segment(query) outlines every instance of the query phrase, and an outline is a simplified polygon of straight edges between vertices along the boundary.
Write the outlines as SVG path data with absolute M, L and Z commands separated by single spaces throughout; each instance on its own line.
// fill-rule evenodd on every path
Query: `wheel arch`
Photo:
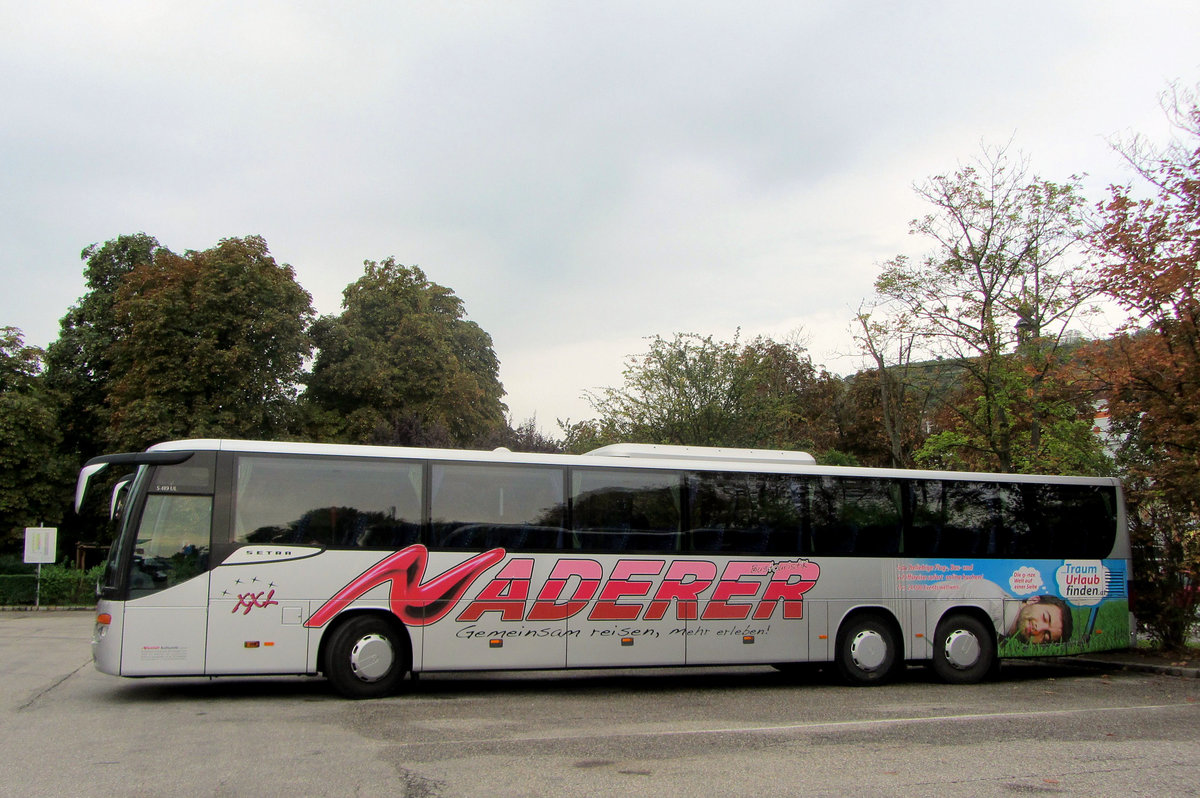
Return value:
M 976 605 L 964 604 L 946 607 L 934 620 L 931 626 L 932 634 L 930 638 L 931 642 L 935 639 L 940 628 L 945 620 L 955 615 L 963 615 L 971 617 L 980 622 L 989 636 L 993 647 L 997 647 L 999 642 L 994 619 L 985 609 Z
M 323 629 L 318 647 L 316 662 L 318 672 L 325 673 L 326 665 L 327 649 L 337 629 L 356 618 L 365 617 L 375 617 L 386 621 L 406 647 L 406 654 L 408 661 L 408 667 L 411 671 L 413 664 L 413 643 L 409 629 L 394 613 L 380 608 L 360 608 L 346 610 L 333 618 Z
M 893 610 L 883 605 L 860 605 L 852 608 L 843 614 L 837 624 L 834 638 L 836 651 L 840 649 L 845 635 L 852 622 L 864 617 L 871 617 L 880 621 L 888 626 L 899 648 L 897 660 L 902 663 L 906 660 L 909 647 L 901 625 Z
M 975 684 L 997 675 L 1000 667 L 999 644 L 1000 639 L 993 618 L 982 608 L 970 605 L 949 607 L 938 617 L 931 639 L 932 656 L 929 665 L 942 680 L 951 684 Z M 978 648 L 974 649 L 969 645 L 965 648 L 951 640 L 960 635 L 971 637 L 979 634 Z M 964 661 L 963 656 L 972 656 L 972 661 Z M 979 628 L 975 630 L 969 628 L 973 624 Z M 952 644 L 957 653 L 951 652 Z

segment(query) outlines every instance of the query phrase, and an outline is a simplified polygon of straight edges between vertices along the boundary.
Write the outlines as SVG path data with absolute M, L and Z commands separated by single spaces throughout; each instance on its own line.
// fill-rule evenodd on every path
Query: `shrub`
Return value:
M 103 566 L 82 570 L 63 565 L 49 564 L 41 566 L 40 605 L 89 605 L 95 603 L 95 586 L 103 571 Z M 38 588 L 38 579 L 36 573 L 0 574 L 0 604 L 11 605 L 33 605 Z

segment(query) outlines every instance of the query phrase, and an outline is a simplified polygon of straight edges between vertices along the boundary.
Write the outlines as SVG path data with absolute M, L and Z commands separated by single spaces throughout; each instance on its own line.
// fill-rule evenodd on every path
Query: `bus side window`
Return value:
M 802 517 L 796 478 L 789 475 L 699 472 L 690 476 L 690 526 L 691 550 L 709 553 L 773 554 L 795 556 L 800 553 L 800 535 Z
M 1013 538 L 1011 555 L 1019 556 L 1058 559 L 1070 557 L 1103 558 L 1112 549 L 1116 536 L 1115 502 L 1112 490 L 1098 486 L 1078 485 L 1036 484 L 1021 484 L 1024 536 Z
M 238 457 L 234 511 L 234 542 L 240 544 L 288 544 L 344 549 L 400 549 L 419 540 L 421 516 L 422 465 L 410 461 L 244 455 Z
M 482 550 L 501 548 L 512 551 L 554 550 L 569 545 L 565 527 L 564 477 L 562 468 L 447 463 L 434 465 L 431 471 L 431 524 L 428 544 L 432 548 Z
M 897 554 L 901 538 L 901 486 L 891 480 L 822 476 L 811 480 L 810 518 L 813 553 L 825 555 L 889 556 Z
M 667 552 L 680 550 L 682 526 L 682 474 L 666 471 L 650 471 L 574 469 L 572 473 L 572 527 L 582 551 L 610 552 Z
M 942 557 L 963 557 L 988 556 L 989 541 L 994 539 L 998 518 L 996 493 L 999 486 L 990 482 L 950 481 L 943 484 L 943 514 L 944 523 L 935 555 Z
M 938 544 L 944 525 L 945 510 L 943 482 L 939 480 L 908 480 L 903 494 L 904 504 L 904 535 L 899 553 L 906 556 L 923 557 L 935 556 L 938 551 Z

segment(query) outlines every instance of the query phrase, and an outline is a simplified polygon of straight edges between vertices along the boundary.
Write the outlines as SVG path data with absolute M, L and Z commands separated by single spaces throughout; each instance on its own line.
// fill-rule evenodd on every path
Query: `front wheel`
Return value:
M 983 623 L 973 616 L 962 614 L 952 614 L 939 623 L 934 643 L 933 658 L 933 670 L 943 681 L 956 684 L 971 684 L 981 682 L 992 669 L 996 661 L 996 646 L 993 638 Z
M 877 616 L 863 616 L 848 622 L 839 635 L 837 650 L 837 662 L 840 673 L 847 682 L 858 685 L 877 685 L 885 683 L 892 675 L 899 660 L 896 639 L 891 627 Z
M 324 673 L 335 689 L 345 697 L 354 699 L 382 697 L 394 693 L 403 681 L 410 668 L 411 657 L 407 639 L 388 619 L 371 615 L 362 615 L 350 619 L 333 631 L 325 653 Z

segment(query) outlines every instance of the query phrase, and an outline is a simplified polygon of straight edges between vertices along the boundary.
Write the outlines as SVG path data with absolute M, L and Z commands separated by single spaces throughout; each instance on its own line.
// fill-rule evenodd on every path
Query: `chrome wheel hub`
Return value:
M 871 630 L 863 630 L 857 633 L 850 643 L 850 656 L 856 667 L 864 671 L 874 671 L 880 668 L 887 658 L 887 645 L 882 636 L 878 632 Z
M 981 653 L 980 643 L 974 634 L 965 630 L 955 630 L 945 639 L 945 654 L 947 662 L 954 667 L 961 670 L 974 666 L 979 660 Z
M 395 659 L 393 648 L 386 638 L 377 634 L 370 634 L 360 638 L 350 652 L 350 667 L 356 677 L 365 682 L 375 682 L 387 675 L 391 669 Z

